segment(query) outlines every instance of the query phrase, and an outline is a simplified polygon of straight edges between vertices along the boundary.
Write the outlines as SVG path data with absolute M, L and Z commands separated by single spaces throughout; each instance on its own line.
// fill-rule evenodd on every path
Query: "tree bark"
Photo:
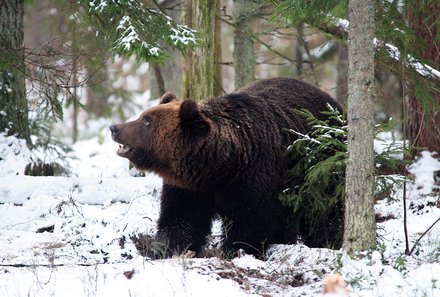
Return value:
M 214 96 L 214 90 L 215 56 L 214 54 L 215 42 L 214 34 L 215 32 L 215 10 L 218 0 L 186 0 L 187 7 L 191 7 L 191 24 L 186 24 L 199 32 L 199 43 L 197 49 L 192 52 L 185 60 L 184 71 L 187 71 L 184 75 L 182 88 L 183 98 L 190 98 L 196 100 L 202 100 Z
M 375 96 L 374 79 L 374 46 L 373 42 L 375 26 L 374 22 L 375 12 L 375 0 L 349 0 L 349 36 L 348 57 L 349 61 L 348 106 L 347 116 L 348 124 L 348 156 L 346 172 L 345 224 L 344 231 L 343 248 L 349 253 L 373 248 L 376 244 L 376 230 L 373 193 L 374 185 L 374 156 L 373 152 L 374 126 L 373 101 Z
M 345 106 L 347 102 L 348 90 L 348 83 L 347 85 L 348 79 L 347 80 L 348 72 L 347 51 L 347 47 L 345 45 L 339 44 L 338 47 L 337 70 L 337 82 L 336 97 L 339 102 Z
M 235 75 L 234 82 L 234 87 L 237 89 L 255 80 L 255 63 L 253 38 L 251 38 L 252 28 L 252 20 L 254 16 L 254 11 L 256 7 L 256 2 L 247 0 L 233 0 L 234 10 L 234 24 L 235 22 L 233 39 L 234 44 L 233 53 Z
M 165 83 L 162 75 L 160 66 L 156 64 L 151 66 L 154 68 L 154 72 L 155 74 L 154 76 L 157 83 L 157 85 L 158 91 L 160 95 L 158 97 L 162 96 L 166 91 L 165 87 Z
M 0 132 L 6 132 L 7 135 L 16 135 L 26 141 L 28 145 L 31 145 L 28 115 L 28 105 L 26 97 L 25 74 L 25 69 L 23 53 L 23 30 L 24 0 L 2 0 L 0 3 Z
M 218 14 L 220 10 L 220 0 L 216 0 L 215 18 L 214 31 L 214 69 L 213 73 L 214 79 L 214 85 L 213 96 L 219 96 L 223 94 L 222 79 L 223 78 L 222 71 L 222 43 L 221 22 L 220 18 Z
M 189 85 L 188 87 L 189 82 L 190 68 L 192 60 L 192 55 L 193 54 L 189 53 L 183 57 L 182 64 L 182 77 L 181 98 L 189 98 Z M 183 23 L 189 27 L 192 27 L 192 0 L 184 0 L 183 4 L 182 17 Z
M 440 154 L 440 110 L 434 106 L 430 106 L 429 110 L 421 104 L 423 98 L 418 98 L 413 90 L 410 95 L 409 110 L 409 137 L 412 148 L 434 151 Z M 440 13 L 440 4 L 436 1 L 431 1 L 420 11 L 412 10 L 409 16 L 410 25 L 414 30 L 418 36 L 424 40 L 425 46 L 419 56 L 430 63 L 430 65 L 437 69 L 440 69 L 440 51 L 438 41 L 438 20 Z M 435 101 L 440 107 L 440 91 L 437 90 L 432 92 Z M 412 159 L 416 154 L 417 150 L 412 150 Z
M 297 38 L 295 46 L 295 53 L 294 51 L 296 61 L 297 77 L 301 77 L 303 73 L 303 59 L 304 41 L 303 37 L 304 33 L 304 23 L 299 23 L 296 29 L 297 33 Z

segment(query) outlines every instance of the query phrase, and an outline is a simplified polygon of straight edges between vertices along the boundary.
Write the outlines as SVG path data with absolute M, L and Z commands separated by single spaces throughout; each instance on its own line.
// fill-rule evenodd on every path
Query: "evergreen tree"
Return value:
M 408 113 L 409 127 L 409 137 L 412 147 L 419 149 L 427 149 L 431 151 L 435 151 L 440 154 L 440 83 L 438 88 L 431 90 L 432 97 L 432 101 L 427 103 L 432 104 L 431 108 L 424 106 L 426 100 L 423 100 L 424 92 L 420 92 L 420 86 L 413 84 L 411 90 Z M 438 1 L 426 1 L 426 6 L 424 7 L 410 9 L 409 14 L 409 25 L 419 37 L 423 40 L 423 44 L 418 50 L 418 55 L 438 70 L 440 70 L 440 5 Z M 417 151 L 413 150 L 413 154 Z
M 237 89 L 255 80 L 255 69 L 254 44 L 252 37 L 252 21 L 259 7 L 258 1 L 238 0 L 234 0 L 234 44 L 233 52 L 235 76 L 234 80 L 235 84 L 234 87 Z
M 187 27 L 176 24 L 173 20 L 163 13 L 146 7 L 143 3 L 134 0 L 116 1 L 81 0 L 70 4 L 76 10 L 69 15 L 67 27 L 78 33 L 66 34 L 72 38 L 66 42 L 55 45 L 48 45 L 42 48 L 40 53 L 32 52 L 26 56 L 28 60 L 24 61 L 23 40 L 23 29 L 24 1 L 7 1 L 0 2 L 0 83 L 0 114 L 0 131 L 18 135 L 30 144 L 30 126 L 28 118 L 28 110 L 25 85 L 25 76 L 28 75 L 34 91 L 38 96 L 37 100 L 38 114 L 45 121 L 52 116 L 63 118 L 63 99 L 73 103 L 77 110 L 79 102 L 75 98 L 73 90 L 85 82 L 78 80 L 78 74 L 86 63 L 83 55 L 85 48 L 79 29 L 91 24 L 95 26 L 94 36 L 103 41 L 103 47 L 107 47 L 113 55 L 120 55 L 127 56 L 136 55 L 140 60 L 160 62 L 169 56 L 168 49 L 173 48 L 183 51 L 197 44 L 195 31 Z M 88 70 L 93 69 L 96 65 L 87 64 Z M 32 65 L 28 72 L 25 65 Z M 59 95 L 64 92 L 64 96 L 61 100 Z M 60 40 L 66 41 L 66 37 Z
M 26 98 L 25 75 L 25 69 L 23 53 L 23 29 L 24 1 L 6 0 L 0 2 L 0 132 L 5 132 L 9 135 L 15 135 L 27 141 L 31 145 L 28 115 L 28 107 Z
M 194 28 L 199 34 L 199 45 L 197 49 L 189 54 L 185 59 L 183 70 L 184 70 L 182 86 L 182 97 L 197 100 L 202 100 L 219 94 L 215 94 L 215 74 L 220 73 L 215 69 L 220 66 L 216 61 L 218 58 L 215 51 L 218 47 L 219 39 L 216 39 L 215 30 L 216 32 L 216 13 L 218 6 L 218 0 L 185 0 L 186 10 L 186 24 L 190 27 Z
M 166 91 L 170 91 L 177 95 L 181 94 L 182 80 L 182 71 L 181 73 L 183 57 L 179 51 L 173 50 L 171 53 L 172 57 L 163 62 L 150 64 L 150 69 L 154 75 L 149 75 L 150 89 L 151 98 L 158 98 L 163 95 Z M 173 20 L 180 21 L 183 9 L 182 1 L 178 0 L 164 0 L 159 3 L 155 1 L 155 3 L 161 11 L 165 11 Z
M 150 8 L 146 6 L 141 2 L 134 0 L 117 1 L 89 0 L 79 0 L 78 3 L 87 7 L 88 16 L 97 30 L 96 34 L 104 34 L 106 38 L 110 40 L 112 53 L 124 56 L 129 56 L 133 55 L 142 60 L 155 62 L 160 61 L 169 56 L 166 46 L 179 49 L 183 51 L 189 47 L 194 47 L 196 43 L 195 31 L 185 26 L 177 24 L 168 16 L 162 12 Z
M 349 19 L 350 23 L 349 30 L 348 58 L 349 62 L 348 75 L 349 75 L 347 109 L 348 131 L 348 152 L 346 176 L 345 221 L 344 230 L 343 247 L 350 253 L 376 247 L 376 231 L 373 194 L 374 186 L 374 152 L 373 148 L 374 132 L 374 115 L 373 102 L 375 95 L 374 68 L 374 54 L 375 0 L 349 0 Z
M 293 236 L 288 239 L 293 240 L 295 235 L 300 235 L 302 241 L 310 247 L 327 247 L 339 249 L 342 244 L 344 225 L 344 211 L 347 153 L 347 122 L 346 115 L 328 105 L 328 110 L 321 113 L 326 116 L 326 120 L 317 119 L 309 110 L 295 110 L 298 114 L 306 119 L 311 130 L 306 134 L 300 133 L 293 128 L 288 131 L 296 135 L 295 140 L 288 148 L 286 153 L 289 171 L 287 187 L 280 195 L 280 201 L 290 210 L 283 216 L 284 224 Z M 375 183 L 374 190 L 375 196 L 379 197 L 389 191 L 391 186 L 404 180 L 404 176 L 396 175 L 381 175 L 383 168 L 397 170 L 409 163 L 404 160 L 396 159 L 395 155 L 403 155 L 404 150 L 401 142 L 391 142 L 380 152 L 375 152 L 374 156 L 375 170 Z M 397 124 L 390 120 L 387 123 L 376 125 L 374 131 L 376 138 L 380 133 L 394 131 Z
M 414 94 L 410 106 L 410 140 L 415 146 L 429 148 L 433 150 L 438 150 L 439 137 L 434 128 L 438 122 L 438 117 L 432 116 L 438 114 L 439 107 L 438 94 L 440 76 L 438 42 L 439 37 L 438 22 L 438 1 L 433 0 L 423 1 L 410 0 L 406 1 L 386 1 L 376 0 L 375 33 L 375 62 L 380 70 L 393 73 L 399 77 L 404 84 L 409 83 L 414 89 Z M 347 43 L 349 23 L 346 19 L 347 1 L 335 0 L 313 0 L 309 1 L 297 0 L 271 0 L 276 8 L 275 18 L 290 23 L 293 27 L 302 22 L 318 29 L 343 43 Z M 408 23 L 408 13 L 411 17 Z

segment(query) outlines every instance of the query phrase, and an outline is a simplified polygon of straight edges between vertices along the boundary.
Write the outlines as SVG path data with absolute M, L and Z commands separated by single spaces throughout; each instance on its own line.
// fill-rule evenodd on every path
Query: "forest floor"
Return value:
M 70 177 L 32 177 L 23 175 L 25 165 L 39 156 L 39 152 L 31 152 L 16 138 L 0 135 L 0 296 L 189 296 L 322 296 L 323 278 L 336 273 L 340 273 L 348 284 L 351 296 L 440 296 L 440 222 L 427 232 L 416 246 L 411 256 L 404 256 L 405 246 L 403 218 L 403 187 L 395 185 L 386 197 L 376 204 L 379 247 L 359 260 L 351 259 L 339 250 L 309 248 L 303 244 L 287 245 L 274 245 L 269 248 L 265 262 L 245 254 L 229 261 L 215 257 L 202 259 L 178 258 L 151 261 L 140 256 L 129 236 L 141 233 L 154 233 L 159 210 L 159 196 L 161 189 L 161 179 L 156 176 L 133 177 L 126 160 L 115 155 L 117 145 L 110 140 L 109 133 L 103 132 L 101 136 L 78 142 L 62 165 L 69 168 Z M 406 184 L 409 244 L 411 249 L 419 237 L 440 217 L 439 192 L 433 173 L 440 170 L 440 161 L 425 151 L 421 158 L 411 165 L 412 181 Z M 220 226 L 218 222 L 213 227 L 214 236 L 219 233 Z

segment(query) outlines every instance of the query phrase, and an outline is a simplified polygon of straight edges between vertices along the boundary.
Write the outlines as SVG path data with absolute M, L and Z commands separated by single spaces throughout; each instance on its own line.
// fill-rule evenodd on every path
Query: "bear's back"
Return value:
M 340 104 L 329 95 L 316 87 L 303 81 L 285 77 L 279 77 L 275 78 L 263 79 L 254 82 L 240 89 L 233 93 L 239 93 L 246 94 L 255 99 L 260 100 L 266 100 L 271 104 L 275 104 L 282 107 L 298 109 L 307 109 L 317 116 L 320 116 L 320 112 L 327 110 L 326 104 L 328 103 L 337 108 L 340 108 Z
M 340 104 L 326 93 L 315 87 L 305 82 L 287 77 L 276 77 L 278 78 L 262 79 L 254 82 L 232 93 L 222 97 L 214 98 L 207 102 L 207 105 L 214 109 L 215 113 L 226 114 L 238 122 L 243 121 L 248 122 L 260 122 L 260 128 L 273 130 L 275 126 L 280 130 L 291 128 L 303 133 L 307 132 L 309 128 L 304 117 L 298 115 L 294 110 L 307 109 L 318 118 L 323 119 L 327 118 L 320 112 L 328 110 L 327 103 L 336 108 L 341 109 Z

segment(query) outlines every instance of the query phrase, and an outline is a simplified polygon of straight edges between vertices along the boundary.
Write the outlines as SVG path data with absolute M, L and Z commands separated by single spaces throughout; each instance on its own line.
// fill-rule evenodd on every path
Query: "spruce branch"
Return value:
M 377 52 L 384 50 L 388 55 L 387 59 L 383 62 L 379 61 L 382 65 L 391 65 L 395 69 L 399 69 L 402 64 L 404 65 L 406 69 L 424 78 L 436 83 L 440 88 L 440 70 L 438 70 L 425 63 L 420 62 L 418 59 L 410 55 L 406 57 L 401 57 L 401 50 L 397 47 L 391 44 L 382 41 L 378 39 L 375 39 L 375 47 Z M 348 28 L 343 25 L 345 22 L 348 26 L 348 21 L 342 19 L 338 19 L 332 23 L 330 22 L 318 25 L 317 28 L 324 33 L 326 33 L 342 42 L 346 43 L 348 38 Z
M 187 49 L 197 46 L 197 32 L 186 26 L 177 24 L 163 11 L 158 4 L 159 10 L 155 10 L 148 7 L 141 2 L 132 0 L 128 1 L 120 1 L 78 0 L 78 3 L 86 8 L 86 17 L 90 18 L 94 24 L 98 32 L 101 32 L 111 41 L 113 54 L 128 56 L 134 55 L 139 59 L 152 62 L 159 62 L 168 57 L 167 47 L 175 48 L 183 52 Z

